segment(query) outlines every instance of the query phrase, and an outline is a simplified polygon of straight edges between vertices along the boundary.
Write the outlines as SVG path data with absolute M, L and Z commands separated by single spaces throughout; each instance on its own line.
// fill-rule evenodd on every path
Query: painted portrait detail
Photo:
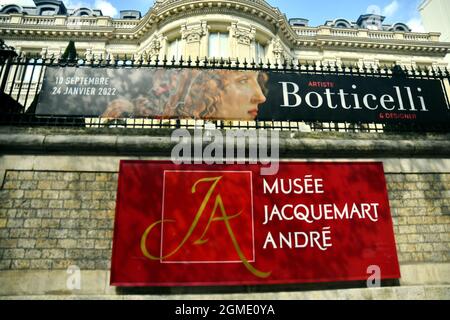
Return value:
M 254 71 L 206 70 L 187 69 L 183 70 L 171 69 L 157 69 L 149 76 L 141 77 L 135 88 L 129 88 L 127 96 L 120 96 L 106 104 L 106 108 L 101 116 L 107 118 L 141 117 L 189 119 L 256 120 L 260 106 L 265 103 L 268 95 L 267 84 L 268 78 L 267 74 Z

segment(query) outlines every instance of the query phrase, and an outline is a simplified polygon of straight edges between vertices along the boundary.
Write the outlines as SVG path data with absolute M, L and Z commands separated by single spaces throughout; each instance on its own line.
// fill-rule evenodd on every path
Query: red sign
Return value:
M 282 162 L 276 176 L 260 176 L 260 165 L 175 165 L 169 162 L 141 161 L 122 161 L 120 167 L 112 261 L 111 284 L 117 286 L 180 286 L 277 284 L 365 280 L 372 276 L 372 270 L 379 270 L 381 279 L 398 279 L 400 274 L 382 163 L 310 163 Z

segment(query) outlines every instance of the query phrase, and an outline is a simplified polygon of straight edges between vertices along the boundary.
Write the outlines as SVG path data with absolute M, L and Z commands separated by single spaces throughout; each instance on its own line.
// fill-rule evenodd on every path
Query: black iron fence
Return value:
M 261 61 L 232 59 L 196 58 L 149 59 L 143 56 L 128 56 L 118 57 L 108 56 L 89 59 L 63 59 L 52 56 L 21 56 L 0 57 L 0 92 L 1 96 L 0 115 L 0 125 L 15 126 L 70 126 L 94 128 L 108 127 L 131 128 L 200 128 L 211 127 L 226 129 L 255 129 L 260 128 L 280 130 L 309 131 L 381 132 L 401 132 L 405 131 L 424 132 L 450 132 L 450 124 L 429 125 L 425 126 L 413 124 L 395 123 L 326 122 L 272 121 L 239 121 L 178 119 L 126 118 L 114 119 L 84 116 L 61 116 L 53 115 L 39 116 L 35 114 L 36 107 L 44 76 L 46 67 L 106 68 L 188 68 L 242 70 L 307 74 L 316 75 L 353 76 L 380 78 L 401 77 L 411 79 L 423 79 L 440 80 L 444 88 L 449 87 L 450 71 L 446 68 L 424 67 L 410 68 L 393 65 L 384 65 L 380 66 L 352 64 L 333 64 L 311 61 Z M 445 92 L 447 105 L 449 101 L 448 88 Z

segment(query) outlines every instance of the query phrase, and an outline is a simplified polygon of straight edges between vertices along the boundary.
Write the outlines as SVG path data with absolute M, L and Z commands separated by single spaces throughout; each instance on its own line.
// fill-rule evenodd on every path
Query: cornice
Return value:
M 161 28 L 168 24 L 178 20 L 199 16 L 210 15 L 215 14 L 228 15 L 234 18 L 239 17 L 248 19 L 252 21 L 256 24 L 262 25 L 273 33 L 276 33 L 277 28 L 272 24 L 265 19 L 259 16 L 252 16 L 239 11 L 232 8 L 216 8 L 212 8 L 202 9 L 197 9 L 178 13 L 163 20 L 159 21 L 158 27 Z
M 19 130 L 7 128 L 7 132 L 0 132 L 0 148 L 6 154 L 15 155 L 37 154 L 80 155 L 137 155 L 154 156 L 169 155 L 176 143 L 170 139 L 171 131 L 164 129 L 154 130 L 148 129 L 144 135 L 139 131 L 140 135 L 131 133 L 127 135 L 110 133 L 112 129 L 97 131 L 101 134 L 93 134 L 88 131 L 66 129 L 59 133 L 57 128 L 43 130 L 35 129 Z M 349 156 L 367 158 L 378 157 L 382 154 L 388 154 L 392 157 L 427 158 L 442 157 L 447 159 L 450 155 L 450 143 L 448 134 L 423 135 L 415 133 L 406 135 L 399 134 L 381 135 L 362 133 L 322 132 L 304 133 L 280 132 L 280 154 L 285 157 L 328 156 L 347 158 Z
M 19 40 L 26 39 L 39 41 L 46 40 L 72 40 L 95 41 L 106 41 L 112 37 L 113 31 L 111 28 L 94 29 L 71 29 L 55 28 L 41 27 L 35 28 L 27 27 L 20 29 L 4 29 L 0 25 L 0 37 L 7 39 L 12 39 Z
M 443 56 L 450 52 L 450 43 L 441 43 L 392 40 L 379 40 L 355 38 L 341 38 L 330 36 L 316 36 L 314 37 L 299 39 L 295 40 L 293 44 L 289 46 L 293 49 L 315 48 L 320 49 L 341 49 L 346 48 L 347 50 L 360 51 L 373 50 L 394 51 L 392 50 L 413 53 L 434 53 Z M 66 41 L 70 40 L 89 41 L 107 41 L 117 43 L 139 43 L 139 40 L 126 34 L 116 34 L 111 30 L 86 30 L 84 29 L 76 30 L 51 29 L 47 28 L 33 29 L 29 28 L 20 30 L 5 30 L 0 27 L 0 37 L 11 40 L 18 40 L 53 41 L 57 40 Z
M 374 49 L 387 50 L 418 52 L 431 52 L 440 53 L 444 55 L 450 51 L 450 43 L 442 43 L 416 42 L 397 40 L 381 40 L 350 38 L 338 38 L 331 36 L 317 36 L 313 44 L 307 41 L 297 41 L 296 46 L 316 46 L 324 48 L 341 48 L 343 47 L 361 51 Z

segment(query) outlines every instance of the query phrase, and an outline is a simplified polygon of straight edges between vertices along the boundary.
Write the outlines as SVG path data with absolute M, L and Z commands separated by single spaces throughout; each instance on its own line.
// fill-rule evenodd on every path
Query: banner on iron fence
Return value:
M 279 284 L 367 280 L 373 277 L 379 279 L 399 279 L 400 273 L 382 163 L 301 163 L 295 162 L 281 163 L 277 176 L 260 176 L 260 165 L 175 165 L 169 162 L 147 161 L 122 161 L 120 167 L 112 259 L 111 284 L 118 286 L 181 286 Z
M 447 123 L 450 119 L 450 111 L 444 88 L 441 80 L 423 79 L 414 79 L 403 77 L 386 77 L 343 75 L 320 75 L 280 72 L 265 72 L 215 69 L 111 68 L 100 68 L 48 67 L 46 72 L 37 110 L 37 115 L 70 115 L 115 118 L 138 117 L 186 119 L 242 120 L 278 121 L 369 122 L 384 123 L 395 122 L 425 124 Z

